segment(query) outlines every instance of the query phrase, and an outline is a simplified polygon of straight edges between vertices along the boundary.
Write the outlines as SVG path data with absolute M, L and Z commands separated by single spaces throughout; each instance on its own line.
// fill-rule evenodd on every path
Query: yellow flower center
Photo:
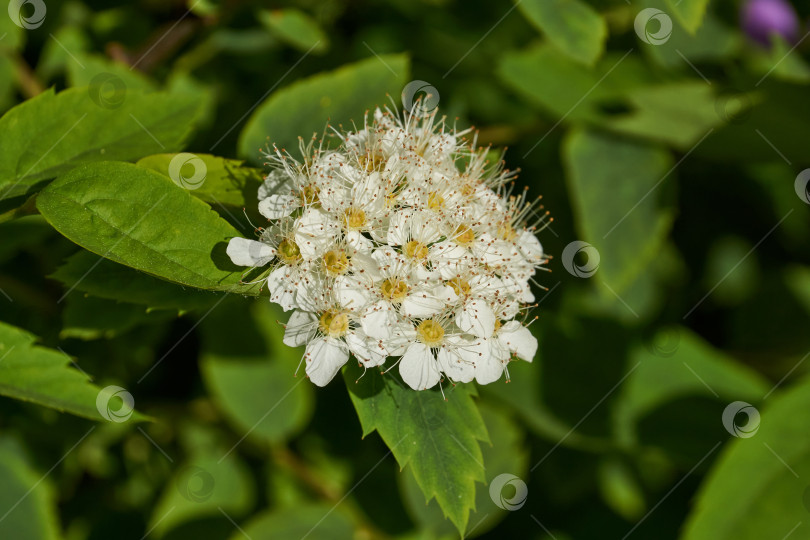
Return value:
M 366 170 L 367 172 L 378 171 L 382 169 L 385 162 L 385 158 L 382 154 L 378 152 L 374 152 L 370 156 L 369 153 L 363 155 L 358 158 L 361 168 Z
M 344 274 L 348 270 L 349 264 L 349 258 L 345 251 L 339 250 L 331 250 L 323 256 L 324 269 L 331 275 L 335 276 Z
M 449 281 L 448 284 L 454 291 L 458 296 L 466 296 L 471 291 L 471 287 L 467 281 L 460 277 L 456 277 Z
M 300 194 L 301 202 L 303 206 L 311 206 L 319 202 L 319 191 L 316 187 L 312 185 L 308 185 L 301 190 Z
M 364 211 L 358 208 L 350 207 L 344 213 L 344 222 L 347 228 L 351 230 L 355 230 L 362 229 L 366 224 L 366 216 Z
M 445 200 L 438 192 L 431 192 L 428 196 L 428 208 L 432 210 L 438 210 L 442 208 L 444 204 Z
M 293 240 L 284 238 L 279 244 L 277 250 L 277 256 L 283 263 L 289 265 L 294 264 L 300 261 L 302 257 L 298 246 Z
M 469 226 L 461 225 L 456 228 L 451 238 L 453 240 L 458 244 L 464 246 L 468 246 L 472 244 L 475 240 L 475 233 Z
M 442 326 L 432 319 L 428 319 L 421 322 L 416 329 L 418 338 L 421 342 L 429 347 L 439 347 L 442 343 L 445 332 Z
M 427 258 L 429 252 L 428 247 L 424 244 L 416 240 L 412 240 L 403 245 L 403 253 L 410 259 L 423 260 Z
M 496 318 L 494 326 L 494 331 L 495 333 L 500 329 L 502 325 L 500 319 L 498 319 Z
M 405 298 L 409 290 L 407 283 L 403 280 L 396 278 L 389 278 L 382 283 L 380 287 L 380 292 L 383 297 L 394 303 L 401 303 Z
M 507 241 L 511 241 L 515 239 L 517 235 L 516 231 L 514 229 L 510 223 L 502 223 L 498 228 L 497 233 L 500 238 Z
M 349 318 L 347 314 L 332 310 L 327 310 L 319 317 L 319 328 L 322 333 L 333 338 L 338 338 L 346 334 L 349 329 Z

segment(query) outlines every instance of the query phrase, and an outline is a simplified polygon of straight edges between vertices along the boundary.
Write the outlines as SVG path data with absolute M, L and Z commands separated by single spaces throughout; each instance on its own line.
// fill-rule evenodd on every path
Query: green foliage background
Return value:
M 810 73 L 803 42 L 796 48 L 777 39 L 770 50 L 749 42 L 738 28 L 739 2 L 698 0 L 546 0 L 498 1 L 423 0 L 173 1 L 49 2 L 42 24 L 27 29 L 0 15 L 0 351 L 0 511 L 1 539 L 367 539 L 500 538 L 804 539 L 810 530 L 810 363 L 810 208 L 806 186 L 793 183 L 810 162 Z M 281 344 L 281 314 L 253 287 L 239 286 L 240 272 L 223 253 L 228 237 L 251 235 L 262 165 L 258 151 L 271 142 L 291 151 L 330 121 L 348 126 L 377 104 L 401 107 L 400 91 L 412 79 L 427 82 L 442 111 L 461 128 L 476 125 L 479 143 L 508 147 L 507 165 L 522 170 L 518 183 L 542 199 L 555 221 L 539 235 L 552 260 L 537 279 L 539 352 L 534 362 L 510 365 L 512 383 L 448 388 L 446 402 L 438 392 L 405 392 L 394 374 L 363 373 L 352 364 L 324 390 L 293 374 L 302 354 Z M 168 165 L 178 151 L 192 152 L 209 171 L 200 189 L 186 190 L 171 181 Z M 643 8 L 656 8 L 673 21 L 672 34 L 659 45 L 641 40 L 632 23 Z M 127 421 L 104 419 L 98 391 L 113 384 L 131 393 L 136 410 Z M 598 270 L 589 278 L 566 271 L 564 249 L 574 241 L 588 242 L 599 252 Z M 515 495 L 514 484 L 491 496 L 490 482 L 505 473 L 528 485 L 526 503 L 510 512 L 500 507 Z M 758 410 L 761 424 L 722 421 L 734 401 Z M 572 262 L 582 268 L 596 260 L 579 255 Z M 22 6 L 24 18 L 35 15 L 34 2 Z M 123 404 L 120 395 L 109 402 L 113 414 Z

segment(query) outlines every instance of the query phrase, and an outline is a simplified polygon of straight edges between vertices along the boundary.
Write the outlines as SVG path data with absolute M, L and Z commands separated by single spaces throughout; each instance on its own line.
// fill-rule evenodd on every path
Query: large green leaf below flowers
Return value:
M 122 162 L 102 162 L 77 167 L 50 184 L 37 198 L 37 207 L 52 226 L 69 239 L 100 256 L 176 283 L 209 290 L 222 290 L 244 294 L 258 294 L 259 285 L 239 285 L 243 269 L 232 264 L 225 252 L 228 239 L 242 235 L 219 216 L 206 204 L 172 182 L 169 178 L 151 170 Z
M 392 371 L 384 375 L 374 369 L 364 372 L 353 361 L 344 371 L 344 378 L 360 420 L 364 436 L 376 430 L 387 445 L 402 468 L 409 467 L 428 501 L 435 498 L 447 518 L 463 533 L 466 529 L 470 511 L 475 509 L 476 493 L 476 482 L 485 482 L 483 459 L 478 441 L 489 441 L 486 427 L 473 399 L 477 392 L 472 384 L 461 384 L 445 388 L 446 399 L 438 389 L 415 391 L 408 387 Z

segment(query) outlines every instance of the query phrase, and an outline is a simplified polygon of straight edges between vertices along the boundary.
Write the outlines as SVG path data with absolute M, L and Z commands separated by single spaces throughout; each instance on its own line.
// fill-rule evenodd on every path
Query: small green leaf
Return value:
M 757 401 L 763 397 L 770 386 L 759 374 L 728 357 L 685 328 L 676 326 L 662 329 L 645 346 L 641 346 L 632 352 L 631 365 L 637 366 L 624 383 L 615 405 L 613 418 L 617 437 L 624 446 L 637 445 L 636 425 L 646 416 L 665 403 L 686 396 L 712 396 L 716 393 L 721 399 Z
M 159 537 L 185 523 L 208 517 L 222 517 L 222 513 L 237 519 L 248 511 L 253 502 L 255 488 L 252 481 L 251 472 L 236 452 L 228 453 L 227 446 L 213 446 L 206 448 L 193 450 L 189 459 L 175 467 L 173 476 L 166 485 L 158 501 L 154 506 L 148 530 Z
M 671 225 L 673 217 L 671 212 L 661 208 L 657 201 L 660 194 L 655 191 L 665 179 L 672 161 L 669 153 L 664 149 L 585 130 L 571 130 L 564 144 L 564 157 L 568 171 L 567 180 L 573 201 L 578 231 L 582 240 L 594 246 L 600 255 L 599 265 L 593 278 L 605 283 L 604 294 L 620 294 L 659 252 Z M 576 259 L 567 264 L 580 264 Z
M 64 353 L 51 349 L 34 345 L 37 337 L 22 329 L 0 322 L 0 395 L 34 403 L 94 420 L 103 420 L 97 408 L 97 399 L 101 389 L 91 384 L 87 375 L 71 367 L 71 359 Z M 133 414 L 133 419 L 140 417 L 137 412 Z
M 603 499 L 607 505 L 628 521 L 638 520 L 646 510 L 646 504 L 642 488 L 632 470 L 625 461 L 617 456 L 607 456 L 599 462 L 598 476 L 599 486 Z
M 0 537 L 17 540 L 56 540 L 60 538 L 56 500 L 48 482 L 43 482 L 42 472 L 32 469 L 26 458 L 26 451 L 13 439 L 6 435 L 0 440 L 0 507 Z
M 253 163 L 259 162 L 259 152 L 273 144 L 292 153 L 298 148 L 298 137 L 309 141 L 313 133 L 322 134 L 328 120 L 335 125 L 353 120 L 362 123 L 362 118 L 367 109 L 387 104 L 386 92 L 398 97 L 409 76 L 409 61 L 407 55 L 382 55 L 344 66 L 334 71 L 320 74 L 300 80 L 274 93 L 256 109 L 240 136 L 239 153 Z
M 37 206 L 45 218 L 62 234 L 88 250 L 114 261 L 174 282 L 203 289 L 237 291 L 241 294 L 258 294 L 259 284 L 240 286 L 240 268 L 233 265 L 224 251 L 229 238 L 241 235 L 207 205 L 176 185 L 168 178 L 153 171 L 130 164 L 117 162 L 103 162 L 78 167 L 57 179 L 38 196 Z
M 492 480 L 504 474 L 510 475 L 525 483 L 528 479 L 529 456 L 522 431 L 507 409 L 481 403 L 480 410 L 492 443 L 482 445 L 483 462 L 486 473 L 486 484 L 476 484 L 476 509 L 468 523 L 467 534 L 480 535 L 492 528 L 506 516 L 507 512 L 496 504 L 490 492 Z M 423 530 L 428 528 L 438 537 L 454 533 L 453 526 L 445 519 L 435 499 L 425 504 L 425 498 L 413 475 L 406 471 L 397 477 L 408 512 Z M 510 497 L 505 488 L 502 496 Z
M 267 300 L 253 301 L 248 308 L 242 298 L 223 304 L 202 322 L 203 348 L 200 363 L 203 379 L 213 399 L 241 433 L 271 442 L 283 441 L 302 429 L 311 417 L 313 396 L 311 383 L 303 376 L 295 377 L 294 373 L 301 360 L 302 351 L 287 347 L 282 343 L 283 327 L 277 322 L 282 313 L 271 307 Z
M 72 88 L 56 94 L 52 89 L 13 108 L 0 118 L 0 148 L 4 149 L 0 157 L 0 200 L 27 194 L 41 181 L 48 180 L 80 164 L 105 160 L 131 160 L 160 151 L 178 151 L 188 136 L 199 111 L 199 102 L 184 95 L 160 93 L 145 94 L 139 91 L 124 89 L 111 95 L 105 93 L 103 85 L 98 84 L 87 88 Z
M 194 289 L 190 290 L 104 258 L 88 251 L 83 250 L 68 258 L 50 277 L 63 283 L 70 294 L 86 293 L 100 298 L 144 305 L 153 309 L 174 309 L 182 312 L 208 308 L 219 299 L 219 295 Z
M 709 0 L 665 0 L 669 8 L 676 18 L 689 33 L 695 34 L 703 20 Z
M 810 431 L 806 428 L 810 422 L 810 381 L 806 380 L 781 393 L 773 395 L 760 410 L 761 422 L 750 437 L 740 438 L 729 437 L 729 441 L 701 489 L 696 504 L 683 533 L 682 540 L 760 540 L 766 538 L 807 538 L 810 531 L 807 515 L 810 507 L 810 492 L 806 480 L 810 474 Z M 746 435 L 750 435 L 752 431 L 742 418 L 736 421 L 746 427 Z
M 300 10 L 290 8 L 291 9 L 265 10 L 259 11 L 258 16 L 259 21 L 276 35 L 279 39 L 304 52 L 311 50 L 316 53 L 322 53 L 329 49 L 329 40 L 316 21 L 306 13 Z
M 466 529 L 470 511 L 475 509 L 475 483 L 485 481 L 481 450 L 477 441 L 489 441 L 485 425 L 473 399 L 476 394 L 474 385 L 457 385 L 447 389 L 447 401 L 438 390 L 413 391 L 393 374 L 383 375 L 375 370 L 364 371 L 351 361 L 343 374 L 365 436 L 376 430 L 394 455 L 401 468 L 409 467 L 425 496 L 426 501 L 435 498 L 447 518 L 462 532 Z
M 240 209 L 249 204 L 253 205 L 257 204 L 257 191 L 263 180 L 263 174 L 261 170 L 242 166 L 243 162 L 214 156 L 209 154 L 188 154 L 183 167 L 189 167 L 191 171 L 185 171 L 182 167 L 178 167 L 176 171 L 170 166 L 179 154 L 157 154 L 140 159 L 135 165 L 153 170 L 169 177 L 180 174 L 184 177 L 192 176 L 197 172 L 194 163 L 188 163 L 189 160 L 200 159 L 204 168 L 204 179 L 190 193 L 212 205 L 221 204 L 232 206 Z
M 604 51 L 607 34 L 607 26 L 602 16 L 586 3 L 576 0 L 521 0 L 517 5 L 528 20 L 545 35 L 554 46 L 575 60 L 590 65 L 594 64 Z
M 244 532 L 235 531 L 230 540 L 241 540 L 246 537 L 256 540 L 270 540 L 292 538 L 306 538 L 310 540 L 343 540 L 355 537 L 355 528 L 350 520 L 330 505 L 310 503 L 289 508 L 274 510 L 260 514 L 243 526 Z

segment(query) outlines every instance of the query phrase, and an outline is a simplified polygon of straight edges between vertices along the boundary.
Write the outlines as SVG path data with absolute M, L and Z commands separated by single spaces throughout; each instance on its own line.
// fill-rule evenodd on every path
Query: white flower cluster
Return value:
M 529 220 L 543 221 L 546 216 L 534 217 L 537 207 L 526 202 L 526 195 L 511 195 L 512 173 L 486 159 L 489 150 L 463 138 L 469 131 L 457 132 L 433 115 L 420 119 L 399 116 L 378 109 L 362 130 L 338 134 L 342 143 L 334 150 L 301 143 L 303 163 L 278 150 L 268 155 L 274 167 L 259 190 L 259 210 L 271 223 L 258 231 L 258 240 L 231 238 L 227 251 L 234 264 L 252 267 L 272 266 L 266 279 L 271 301 L 292 312 L 285 329 L 284 344 L 305 347 L 306 375 L 319 387 L 328 383 L 352 355 L 366 367 L 382 366 L 389 357 L 395 357 L 402 379 L 415 390 L 429 389 L 441 381 L 492 383 L 500 378 L 512 356 L 532 362 L 538 343 L 521 321 L 534 298 L 528 282 L 546 259 Z

